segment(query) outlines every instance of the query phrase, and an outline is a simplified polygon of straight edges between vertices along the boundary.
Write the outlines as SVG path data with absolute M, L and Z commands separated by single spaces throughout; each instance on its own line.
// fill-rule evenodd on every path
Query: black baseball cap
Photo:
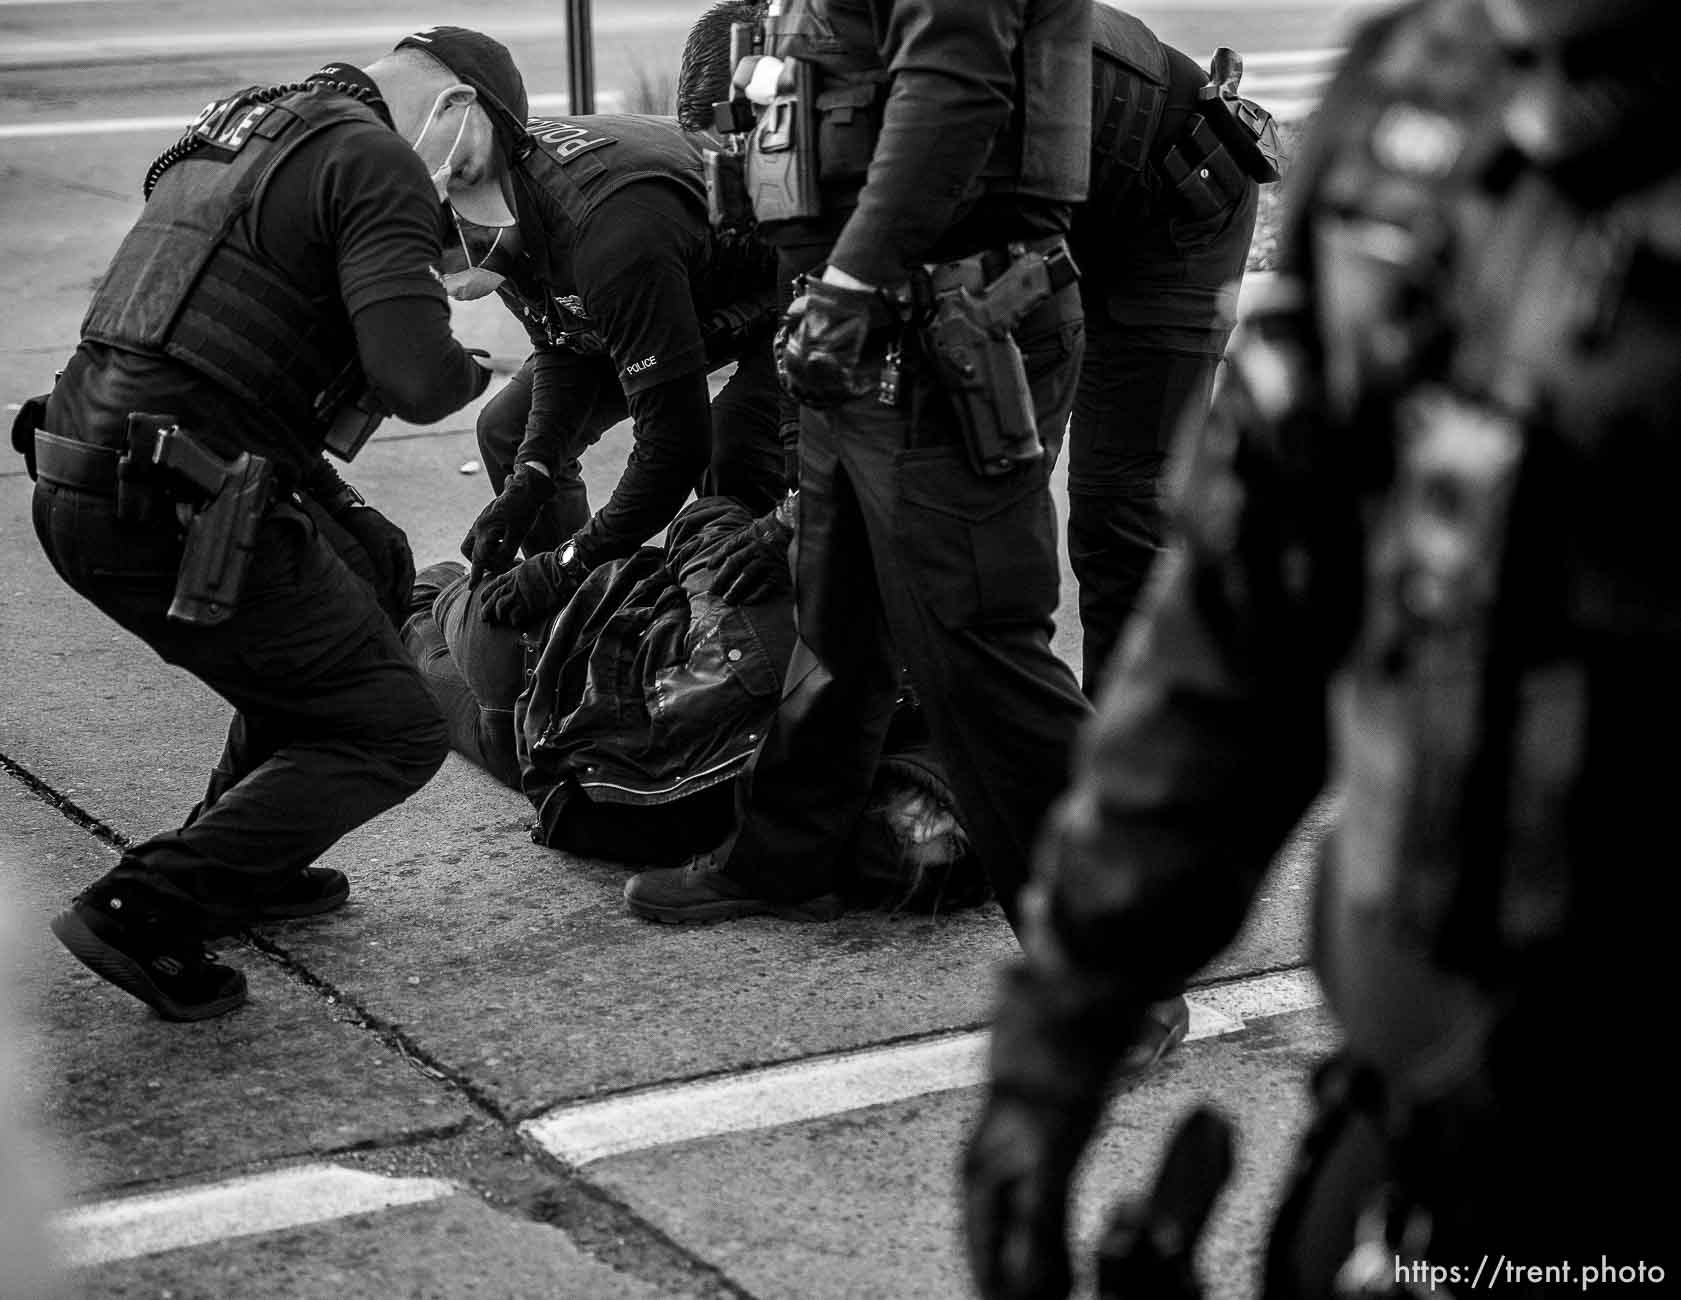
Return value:
M 479 222 L 480 215 L 492 216 L 481 225 L 505 225 L 512 220 L 513 203 L 507 179 L 507 163 L 526 134 L 529 102 L 523 79 L 508 49 L 495 39 L 476 30 L 453 26 L 434 26 L 402 38 L 394 49 L 420 49 L 446 67 L 460 82 L 473 88 L 489 117 L 501 149 L 503 166 L 495 178 L 488 179 L 472 191 L 452 196 L 451 203 L 469 221 Z M 497 219 L 498 206 L 508 209 L 507 219 Z

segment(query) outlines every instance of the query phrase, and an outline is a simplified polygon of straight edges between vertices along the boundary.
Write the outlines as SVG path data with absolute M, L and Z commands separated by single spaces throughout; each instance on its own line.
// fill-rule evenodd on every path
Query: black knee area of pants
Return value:
M 417 673 L 413 688 L 403 706 L 403 724 L 381 742 L 379 756 L 410 794 L 426 785 L 442 765 L 451 748 L 447 724 L 431 693 Z
M 523 439 L 530 403 L 529 391 L 510 382 L 482 407 L 476 423 L 476 438 L 482 460 L 493 489 L 500 491 Z

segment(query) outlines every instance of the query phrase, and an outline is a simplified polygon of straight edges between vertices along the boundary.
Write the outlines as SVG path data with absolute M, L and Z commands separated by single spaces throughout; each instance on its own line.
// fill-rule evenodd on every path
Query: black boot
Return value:
M 193 1022 L 225 1014 L 245 1002 L 247 985 L 244 974 L 217 961 L 204 950 L 202 936 L 175 923 L 151 901 L 129 887 L 98 884 L 83 893 L 50 923 L 54 934 L 79 961 L 102 978 L 152 1007 L 164 1019 Z
M 305 868 L 279 891 L 256 905 L 250 920 L 251 924 L 311 917 L 329 912 L 341 906 L 349 896 L 349 882 L 343 873 L 331 868 L 312 866 Z

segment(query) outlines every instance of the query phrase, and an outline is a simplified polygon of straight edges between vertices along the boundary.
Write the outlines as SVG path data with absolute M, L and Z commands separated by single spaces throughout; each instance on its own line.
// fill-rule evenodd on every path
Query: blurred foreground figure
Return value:
M 17 1012 L 25 954 L 31 959 L 38 955 L 35 947 L 27 944 L 9 904 L 0 899 L 0 1300 L 45 1300 L 63 1294 L 53 1240 L 48 1234 L 48 1208 L 60 1193 L 56 1170 L 41 1156 L 32 1129 L 34 1101 L 27 1096 L 22 1071 L 22 1049 L 27 1042 Z M 0 868 L 22 870 L 22 864 L 13 862 L 10 847 L 0 836 Z
M 1320 864 L 1315 963 L 1347 1045 L 1316 1077 L 1318 1113 L 1274 1230 L 1264 1293 L 1271 1299 L 1470 1294 L 1479 1263 L 1565 1264 L 1578 1291 L 1586 1268 L 1661 1269 L 1672 1235 L 1651 1178 L 1673 1170 L 1673 1093 L 1640 1002 L 1660 977 L 1672 925 L 1673 739 L 1681 725 L 1681 583 L 1671 520 L 1681 453 L 1681 150 L 1670 118 L 1669 5 L 1658 0 L 1428 0 L 1374 23 L 1358 38 L 1301 161 L 1279 295 L 1246 327 L 1208 429 L 1187 449 L 1177 501 L 1185 547 L 1163 566 L 1083 746 L 1074 788 L 1050 818 L 1028 896 L 1025 956 L 1009 973 L 996 1021 L 989 1096 L 966 1158 L 967 1227 L 973 1271 L 986 1300 L 1062 1297 L 1070 1284 L 1064 1226 L 1068 1180 L 1151 1000 L 1175 989 L 1233 938 L 1273 853 L 1327 779 L 1342 787 L 1347 810 Z M 1504 1276 L 1502 1292 L 1551 1294 L 1531 1277 Z
M 512 224 L 507 164 L 527 111 L 524 85 L 505 48 L 479 32 L 437 27 L 410 37 L 367 69 L 332 63 L 297 84 L 247 88 L 211 105 L 146 172 L 146 205 L 94 293 L 77 346 L 49 397 L 24 404 L 13 437 L 36 481 L 32 520 L 47 557 L 69 586 L 167 661 L 192 673 L 236 708 L 226 747 L 203 796 L 180 828 L 135 845 L 52 922 L 55 935 L 90 969 L 174 1021 L 225 1014 L 245 1000 L 245 976 L 205 955 L 204 940 L 255 922 L 325 913 L 347 898 L 345 875 L 313 862 L 341 836 L 424 786 L 448 753 L 443 723 L 396 632 L 415 577 L 407 536 L 339 478 L 323 451 L 351 460 L 387 413 L 430 424 L 481 394 L 489 375 L 451 335 L 447 295 L 438 279 L 444 202 L 482 224 Z

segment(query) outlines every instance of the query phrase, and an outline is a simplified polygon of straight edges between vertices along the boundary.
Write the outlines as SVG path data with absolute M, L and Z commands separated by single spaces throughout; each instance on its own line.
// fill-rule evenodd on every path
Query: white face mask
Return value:
M 456 153 L 462 142 L 473 102 L 469 101 L 463 108 L 461 120 L 455 137 L 441 163 L 436 167 L 430 169 L 430 178 L 440 203 L 447 202 L 450 181 Z M 445 97 L 456 88 L 452 87 L 440 93 L 418 135 L 413 142 L 413 147 L 422 160 L 426 162 L 426 156 L 421 147 L 427 133 L 437 118 Z

